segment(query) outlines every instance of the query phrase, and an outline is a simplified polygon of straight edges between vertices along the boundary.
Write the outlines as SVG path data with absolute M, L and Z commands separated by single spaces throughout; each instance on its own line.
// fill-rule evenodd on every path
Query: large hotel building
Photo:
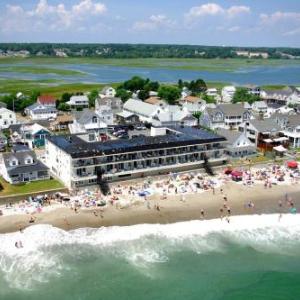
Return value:
M 149 136 L 137 136 L 130 139 L 125 139 L 102 141 L 97 141 L 92 134 L 56 136 L 49 137 L 46 142 L 46 163 L 53 175 L 60 179 L 69 188 L 75 188 L 107 182 L 134 178 L 157 174 L 164 174 L 170 172 L 176 172 L 200 168 L 208 162 L 213 165 L 226 163 L 226 157 L 224 151 L 226 144 L 226 139 L 209 131 L 188 127 L 179 127 L 151 128 Z

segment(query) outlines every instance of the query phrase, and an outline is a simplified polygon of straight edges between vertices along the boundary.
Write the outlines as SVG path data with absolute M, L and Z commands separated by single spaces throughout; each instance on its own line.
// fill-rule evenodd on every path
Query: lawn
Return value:
M 25 184 L 16 185 L 12 185 L 8 183 L 2 178 L 0 176 L 0 182 L 4 189 L 0 192 L 0 197 L 3 196 L 7 196 L 18 195 L 34 193 L 38 192 L 42 192 L 54 189 L 64 188 L 63 184 L 62 183 L 58 181 L 53 179 L 49 180 L 37 181 Z

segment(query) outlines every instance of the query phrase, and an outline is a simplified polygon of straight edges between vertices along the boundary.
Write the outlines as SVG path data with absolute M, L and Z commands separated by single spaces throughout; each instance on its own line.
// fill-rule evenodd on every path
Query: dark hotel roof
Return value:
M 111 140 L 104 142 L 87 142 L 75 135 L 57 136 L 53 136 L 48 138 L 50 142 L 51 142 L 74 158 L 114 154 L 126 152 L 132 152 L 146 150 L 151 150 L 160 149 L 168 147 L 176 147 L 188 145 L 201 144 L 213 142 L 221 142 L 227 140 L 223 137 L 205 130 L 192 128 L 173 128 L 169 127 L 168 134 L 159 136 L 140 136 L 127 140 Z

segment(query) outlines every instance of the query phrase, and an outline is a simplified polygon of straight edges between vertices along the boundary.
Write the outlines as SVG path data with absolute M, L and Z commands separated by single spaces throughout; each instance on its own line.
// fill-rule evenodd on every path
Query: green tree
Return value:
M 130 92 L 123 88 L 118 88 L 116 91 L 116 97 L 122 98 L 120 99 L 124 102 L 126 102 L 130 97 L 131 99 L 132 93 L 133 92 Z
M 145 84 L 149 82 L 149 80 L 147 81 L 142 78 L 138 76 L 134 76 L 129 80 L 124 82 L 123 84 L 123 88 L 132 92 L 139 91 L 137 90 L 142 90 L 144 88 Z
M 235 103 L 243 102 L 247 102 L 250 104 L 251 104 L 256 101 L 259 101 L 260 99 L 260 97 L 256 95 L 251 94 L 247 89 L 247 88 L 240 87 L 239 89 L 238 87 L 233 97 L 232 102 Z
M 92 90 L 89 95 L 88 97 L 89 99 L 89 106 L 91 107 L 95 107 L 95 100 L 97 99 L 98 95 L 99 94 L 97 90 Z
M 140 90 L 138 94 L 138 98 L 142 100 L 144 100 L 148 98 L 149 98 L 149 92 L 145 90 Z
M 193 115 L 197 120 L 199 126 L 200 120 L 200 118 L 202 114 L 202 112 L 198 111 L 196 112 L 194 112 Z
M 65 93 L 63 93 L 61 97 L 61 102 L 65 103 L 69 101 L 70 101 L 70 99 L 72 96 L 72 94 L 67 92 Z
M 202 97 L 202 99 L 206 101 L 206 103 L 216 103 L 216 101 L 214 97 L 213 96 L 209 96 L 206 94 L 205 93 Z
M 175 104 L 176 100 L 178 100 L 180 96 L 180 90 L 178 87 L 172 86 L 161 86 L 158 91 L 158 96 L 163 99 L 167 101 L 168 104 Z
M 204 92 L 208 89 L 207 88 L 205 81 L 201 79 L 197 79 L 196 81 L 191 81 L 188 86 L 188 87 L 192 92 L 193 93 L 199 93 Z
M 58 105 L 57 109 L 61 111 L 69 111 L 70 110 L 70 106 L 67 104 L 63 102 L 60 102 Z

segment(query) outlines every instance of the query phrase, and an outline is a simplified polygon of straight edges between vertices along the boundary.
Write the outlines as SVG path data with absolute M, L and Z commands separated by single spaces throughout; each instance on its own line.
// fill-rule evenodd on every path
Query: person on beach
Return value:
M 227 213 L 229 217 L 231 214 L 231 210 L 229 206 L 227 208 Z
M 96 211 L 93 212 L 93 213 L 95 217 L 98 217 L 98 215 Z
M 150 210 L 151 209 L 151 205 L 149 200 L 147 200 L 146 203 L 148 209 Z
M 223 194 L 223 190 L 224 189 L 220 188 L 220 193 Z
M 204 217 L 204 211 L 205 210 L 201 209 L 201 218 L 203 221 Z
M 31 222 L 31 224 L 35 222 L 35 219 L 32 215 L 29 221 L 30 224 Z
M 223 214 L 224 210 L 222 206 L 220 209 L 220 219 L 223 220 Z

